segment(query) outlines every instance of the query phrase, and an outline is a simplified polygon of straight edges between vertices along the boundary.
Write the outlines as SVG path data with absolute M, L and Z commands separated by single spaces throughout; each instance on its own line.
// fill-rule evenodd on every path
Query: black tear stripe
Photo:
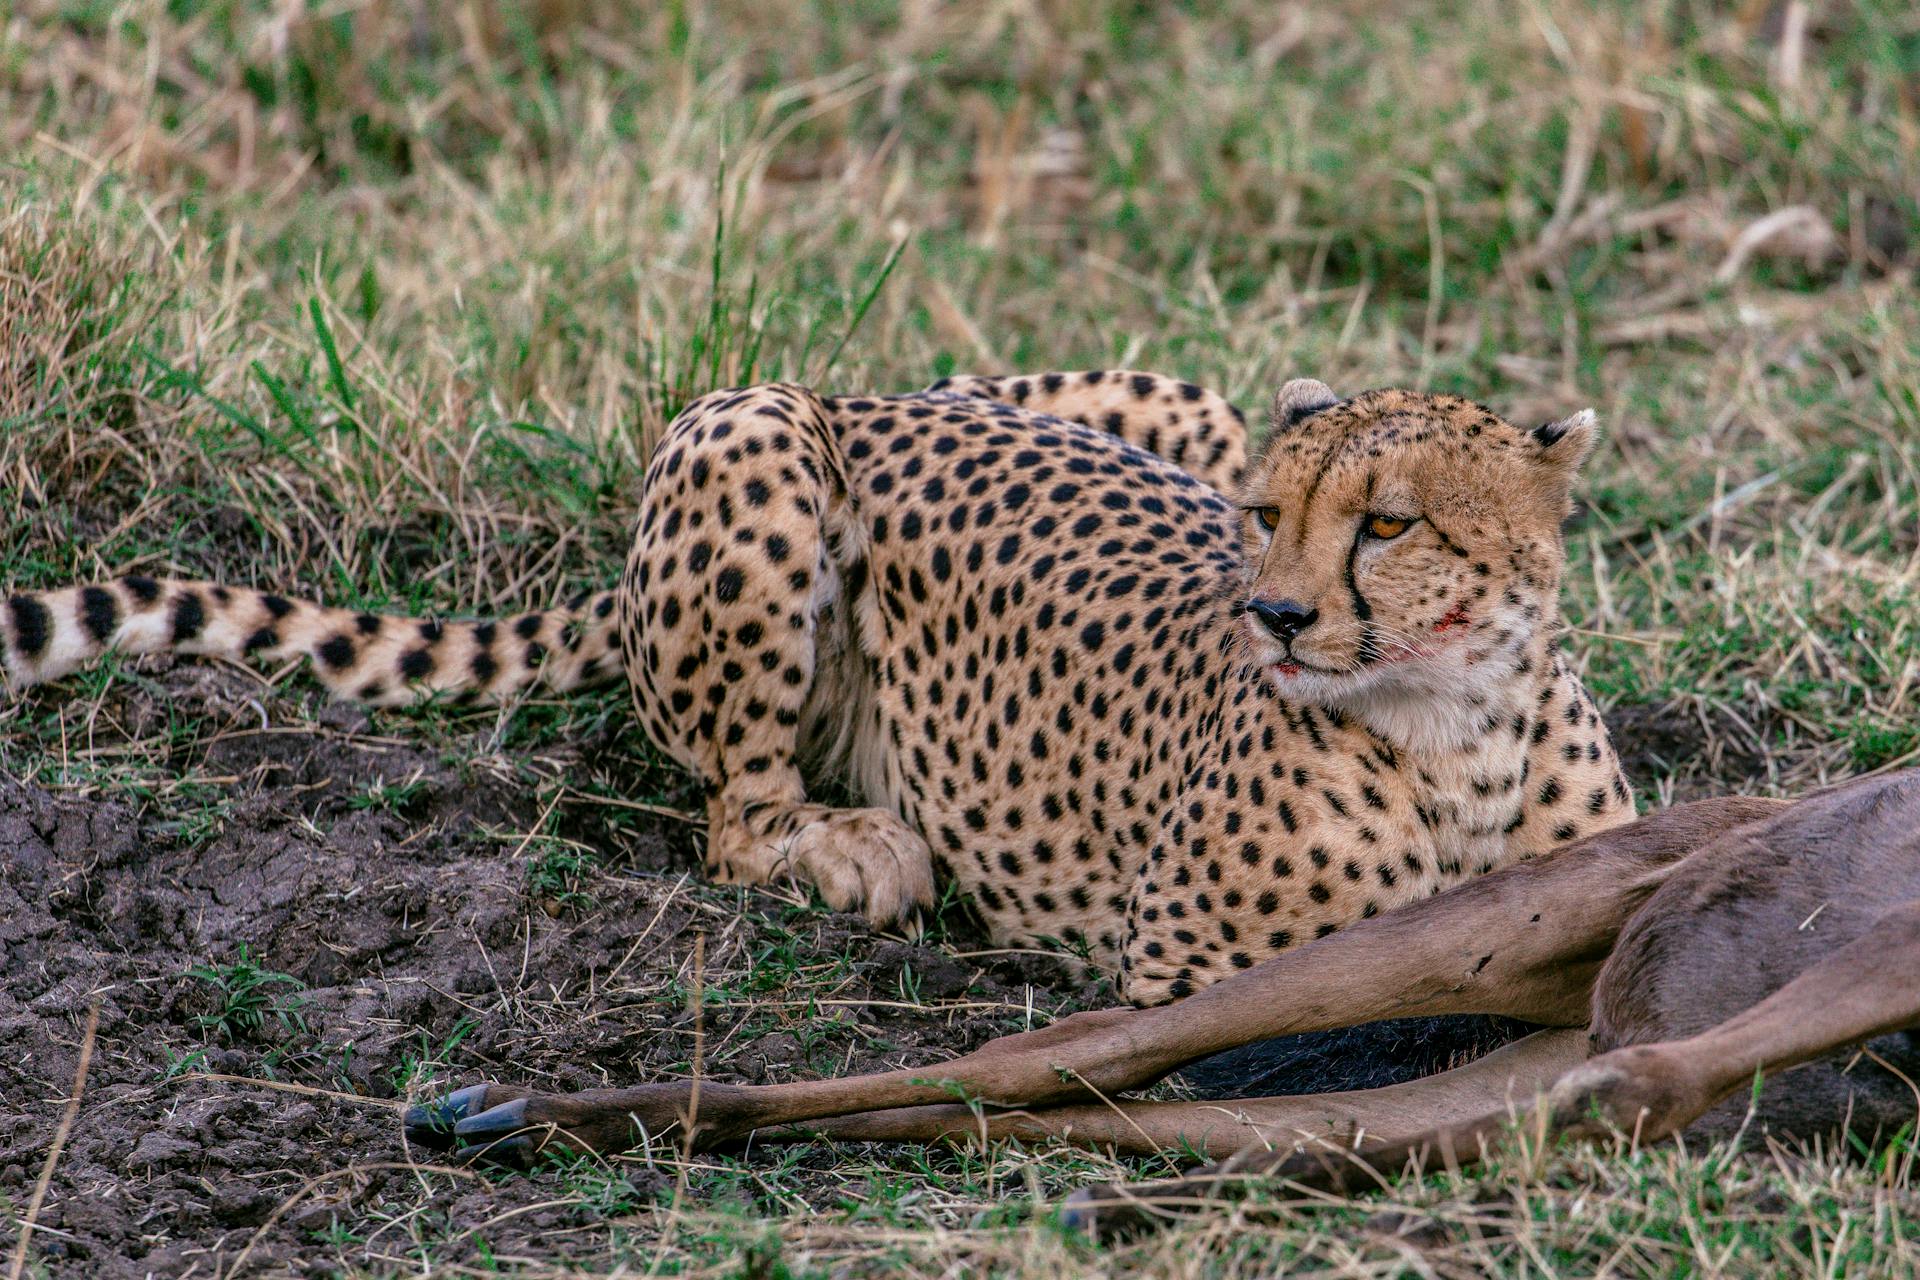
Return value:
M 1357 585 L 1355 567 L 1358 551 L 1365 537 L 1365 522 L 1356 530 L 1344 567 L 1344 578 L 1356 617 L 1361 624 L 1361 639 L 1356 656 L 1361 665 L 1370 665 L 1379 659 L 1381 652 L 1370 623 L 1372 612 L 1369 604 Z
M 37 661 L 45 652 L 51 640 L 53 626 L 51 612 L 38 599 L 25 595 L 14 595 L 9 602 L 16 647 L 24 659 Z

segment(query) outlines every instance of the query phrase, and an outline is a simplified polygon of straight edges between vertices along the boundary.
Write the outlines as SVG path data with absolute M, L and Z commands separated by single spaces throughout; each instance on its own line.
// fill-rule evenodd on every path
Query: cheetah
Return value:
M 616 587 L 512 618 L 447 623 L 341 610 L 258 589 L 145 577 L 11 596 L 3 617 L 5 673 L 15 687 L 61 676 L 109 649 L 279 661 L 300 655 L 334 695 L 380 706 L 437 696 L 503 701 L 537 683 L 561 691 L 624 676 L 646 734 L 704 785 L 707 874 L 721 883 L 805 882 L 829 904 L 887 924 L 932 904 L 937 878 L 969 896 L 997 944 L 1065 946 L 1112 975 L 1124 1002 L 1164 1004 L 1345 926 L 1634 817 L 1632 798 L 1594 702 L 1560 652 L 1561 535 L 1575 475 L 1597 436 L 1591 410 L 1526 430 L 1456 396 L 1379 389 L 1342 398 L 1315 379 L 1289 380 L 1274 398 L 1263 452 L 1250 460 L 1244 417 L 1215 392 L 1149 372 L 950 378 L 911 395 L 832 396 L 787 383 L 706 394 L 675 418 L 649 461 L 633 548 Z M 810 798 L 828 780 L 839 780 L 863 807 L 830 807 Z

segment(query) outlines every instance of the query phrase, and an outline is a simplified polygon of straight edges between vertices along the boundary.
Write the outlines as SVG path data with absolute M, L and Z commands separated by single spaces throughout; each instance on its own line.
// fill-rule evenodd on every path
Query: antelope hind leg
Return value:
M 1536 1033 L 1461 1067 L 1397 1086 L 1340 1093 L 1213 1101 L 1111 1101 L 1003 1111 L 952 1104 L 883 1110 L 822 1119 L 758 1134 L 757 1140 L 828 1140 L 920 1143 L 989 1140 L 1055 1141 L 1132 1156 L 1187 1149 L 1217 1160 L 1251 1149 L 1288 1153 L 1305 1146 L 1330 1143 L 1344 1147 L 1363 1140 L 1396 1141 L 1427 1132 L 1437 1119 L 1476 1117 L 1492 1110 L 1526 1102 L 1586 1056 L 1587 1035 L 1581 1030 L 1551 1030 Z
M 1895 907 L 1862 935 L 1809 966 L 1801 975 L 1756 1005 L 1693 1037 L 1621 1048 L 1565 1066 L 1534 1110 L 1544 1135 L 1588 1139 L 1618 1133 L 1643 1142 L 1671 1136 L 1758 1076 L 1778 1073 L 1887 1033 L 1920 1027 L 1920 902 Z M 1453 1167 L 1473 1163 L 1506 1135 L 1512 1122 L 1510 1108 L 1446 1116 L 1437 1107 L 1426 1132 L 1403 1137 L 1386 1136 L 1355 1150 L 1324 1147 L 1295 1151 L 1246 1151 L 1181 1179 L 1152 1184 L 1090 1188 L 1069 1197 L 1068 1219 L 1089 1230 L 1123 1233 L 1180 1210 L 1195 1208 L 1253 1180 L 1280 1180 L 1315 1189 L 1346 1192 L 1377 1183 L 1409 1164 L 1424 1168 L 1437 1159 Z

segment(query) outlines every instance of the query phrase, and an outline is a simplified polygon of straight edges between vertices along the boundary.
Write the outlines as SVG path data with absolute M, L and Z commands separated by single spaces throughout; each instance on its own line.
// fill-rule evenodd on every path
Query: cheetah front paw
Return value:
M 717 881 L 743 883 L 801 882 L 815 886 L 829 906 L 838 911 L 859 911 L 878 927 L 906 918 L 917 908 L 930 908 L 935 900 L 931 853 L 925 840 L 892 811 L 868 808 L 822 811 L 784 836 L 716 841 L 708 870 Z

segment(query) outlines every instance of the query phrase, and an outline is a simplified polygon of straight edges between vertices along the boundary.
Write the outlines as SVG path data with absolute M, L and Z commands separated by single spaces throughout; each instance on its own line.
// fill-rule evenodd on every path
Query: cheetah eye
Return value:
M 1256 515 L 1263 526 L 1269 530 L 1273 530 L 1277 528 L 1280 518 L 1280 514 L 1277 508 L 1271 507 L 1260 507 L 1254 509 Z
M 1406 518 L 1378 515 L 1372 515 L 1367 518 L 1366 531 L 1371 537 L 1382 540 L 1390 540 L 1403 534 L 1410 526 L 1412 521 Z

